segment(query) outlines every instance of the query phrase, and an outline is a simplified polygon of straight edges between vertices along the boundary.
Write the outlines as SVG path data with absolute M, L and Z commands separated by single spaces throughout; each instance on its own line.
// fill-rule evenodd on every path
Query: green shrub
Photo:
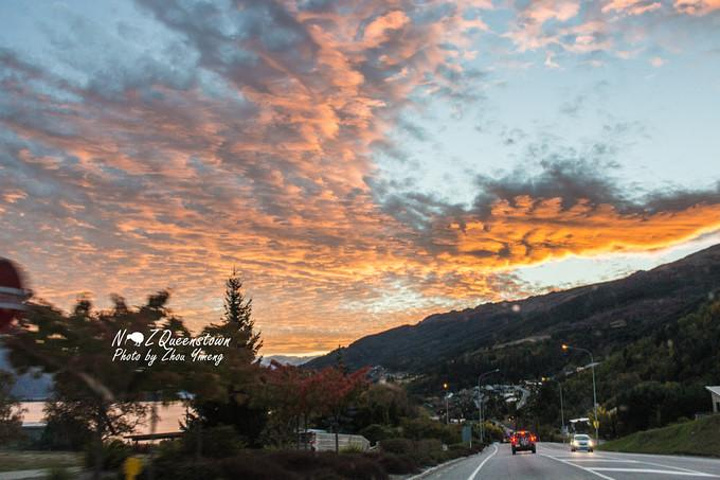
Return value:
M 220 460 L 214 459 L 204 459 L 198 462 L 190 460 L 167 461 L 167 457 L 155 462 L 156 480 L 207 480 L 230 479 L 274 480 L 278 479 L 289 480 L 386 480 L 388 476 L 383 466 L 375 456 L 354 454 L 339 455 L 329 452 L 318 453 L 298 451 L 284 451 L 266 452 L 254 450 L 248 450 L 238 455 Z
M 158 444 L 155 449 L 155 457 L 159 459 L 166 459 L 170 461 L 183 458 L 187 458 L 187 452 L 186 452 L 182 441 L 174 440 L 165 440 Z
M 492 441 L 500 442 L 504 439 L 505 433 L 503 429 L 497 425 L 491 422 L 487 421 L 485 423 L 485 434 L 486 440 L 489 443 L 494 442 Z
M 58 415 L 54 415 L 52 410 L 49 410 L 47 424 L 37 445 L 40 449 L 55 450 L 61 450 L 82 451 L 92 442 L 93 434 L 84 421 L 70 417 Z
M 293 450 L 286 450 L 284 451 L 275 451 L 265 456 L 274 464 L 279 465 L 288 470 L 300 474 L 306 474 L 328 465 L 337 455 L 332 452 L 321 452 L 317 453 L 305 451 Z
M 277 479 L 290 480 L 300 480 L 302 477 L 296 472 L 287 468 L 283 465 L 274 461 L 266 455 L 258 453 L 252 454 L 245 454 L 223 460 L 221 465 L 221 469 L 224 477 L 229 478 L 260 480 L 273 480 Z
M 389 453 L 384 453 L 377 456 L 376 460 L 384 469 L 389 474 L 396 475 L 400 475 L 416 473 L 418 470 L 417 464 L 411 456 L 407 455 L 400 455 Z
M 347 456 L 335 456 L 335 463 L 333 466 L 333 472 L 339 474 L 341 478 L 356 480 L 383 480 L 389 478 L 381 465 L 374 461 L 360 455 L 349 455 Z
M 380 449 L 384 452 L 397 454 L 402 455 L 413 455 L 415 451 L 414 443 L 412 440 L 404 438 L 394 438 L 385 440 L 380 443 Z
M 373 444 L 383 441 L 388 439 L 397 437 L 397 430 L 393 428 L 378 424 L 372 424 L 360 430 L 359 434 L 365 437 Z
M 100 450 L 102 470 L 115 470 L 120 468 L 128 457 L 132 454 L 132 450 L 130 446 L 119 440 L 111 440 L 113 441 L 103 443 Z M 86 447 L 85 456 L 85 466 L 92 469 L 96 463 L 96 456 L 98 453 L 98 447 L 95 443 L 91 443 Z
M 194 429 L 186 432 L 182 439 L 182 447 L 185 453 L 191 455 L 195 455 L 198 447 L 198 441 L 201 441 L 201 452 L 203 457 L 218 458 L 224 458 L 236 455 L 243 449 L 244 445 L 233 426 L 216 426 L 218 427 L 205 428 L 201 431 Z
M 403 436 L 415 440 L 419 440 L 431 438 L 439 439 L 442 443 L 449 444 L 461 442 L 461 428 L 457 425 L 446 425 L 426 417 L 419 417 L 412 419 L 406 419 L 402 422 Z
M 223 471 L 220 464 L 217 460 L 212 460 L 204 459 L 197 461 L 191 459 L 170 461 L 166 458 L 156 460 L 154 467 L 154 476 L 155 480 L 217 480 L 223 478 Z M 141 473 L 140 480 L 147 480 L 147 468 Z M 240 476 L 236 478 L 249 478 Z
M 426 439 L 415 442 L 415 459 L 422 465 L 435 465 L 444 461 L 446 457 L 442 447 L 443 443 L 436 439 Z
M 453 458 L 457 458 L 463 456 L 467 456 L 473 454 L 475 449 L 471 449 L 467 444 L 463 443 L 459 443 L 457 444 L 453 444 L 448 446 L 448 452 L 449 456 Z

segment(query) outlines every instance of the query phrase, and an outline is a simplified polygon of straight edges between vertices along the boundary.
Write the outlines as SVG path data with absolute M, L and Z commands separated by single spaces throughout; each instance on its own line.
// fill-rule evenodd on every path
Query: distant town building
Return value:
M 706 386 L 706 389 L 710 392 L 712 401 L 713 409 L 713 413 L 720 413 L 720 386 Z

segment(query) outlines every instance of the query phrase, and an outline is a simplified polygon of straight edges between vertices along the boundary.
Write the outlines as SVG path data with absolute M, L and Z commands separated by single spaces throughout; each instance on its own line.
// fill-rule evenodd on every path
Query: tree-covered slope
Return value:
M 638 432 L 630 435 L 607 443 L 601 446 L 601 450 L 636 453 L 696 455 L 720 457 L 720 415 L 715 415 L 662 428 Z

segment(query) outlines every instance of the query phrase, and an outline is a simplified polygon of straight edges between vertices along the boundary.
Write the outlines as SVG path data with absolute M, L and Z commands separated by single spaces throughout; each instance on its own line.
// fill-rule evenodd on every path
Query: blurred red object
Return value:
M 15 319 L 20 316 L 25 307 L 24 302 L 29 293 L 24 289 L 19 269 L 9 260 L 0 257 L 0 332 Z

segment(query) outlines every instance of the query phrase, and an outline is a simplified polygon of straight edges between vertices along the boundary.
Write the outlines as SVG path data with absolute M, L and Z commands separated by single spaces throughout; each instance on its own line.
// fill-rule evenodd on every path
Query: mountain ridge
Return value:
M 720 244 L 689 255 L 679 260 L 647 270 L 640 270 L 620 279 L 575 287 L 510 302 L 485 303 L 466 310 L 432 314 L 413 325 L 407 324 L 360 338 L 342 349 L 343 360 L 351 369 L 369 365 L 379 365 L 393 369 L 423 372 L 430 366 L 454 357 L 532 336 L 543 336 L 551 339 L 575 340 L 598 347 L 600 352 L 614 345 L 619 345 L 640 337 L 654 324 L 660 323 L 690 310 L 713 296 L 720 285 Z M 307 368 L 320 368 L 335 363 L 339 351 L 335 351 L 306 363 Z

